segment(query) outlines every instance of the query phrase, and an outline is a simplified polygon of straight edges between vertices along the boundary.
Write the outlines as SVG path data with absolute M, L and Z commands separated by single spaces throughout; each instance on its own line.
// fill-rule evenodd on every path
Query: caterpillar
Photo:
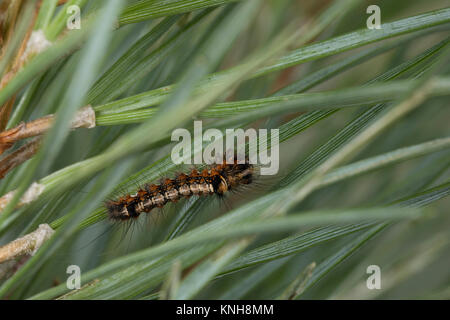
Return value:
M 232 164 L 225 162 L 211 167 L 200 172 L 194 169 L 188 174 L 180 173 L 173 179 L 166 178 L 162 180 L 160 184 L 146 184 L 133 195 L 125 195 L 116 200 L 108 201 L 105 203 L 110 219 L 114 221 L 124 221 L 139 217 L 141 213 L 148 213 L 155 208 L 162 208 L 168 203 L 177 201 L 183 198 L 188 198 L 194 195 L 202 196 L 215 195 L 220 197 L 241 185 L 248 185 L 252 182 L 255 172 L 254 166 L 248 162 L 247 158 L 244 164 L 239 164 L 236 158 Z

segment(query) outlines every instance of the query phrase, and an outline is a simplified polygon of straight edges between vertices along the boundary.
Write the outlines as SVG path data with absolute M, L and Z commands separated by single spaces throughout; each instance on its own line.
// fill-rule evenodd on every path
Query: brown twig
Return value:
M 36 230 L 3 246 L 0 247 L 0 276 L 7 275 L 9 270 L 15 266 L 17 262 L 16 259 L 20 259 L 24 257 L 28 257 L 34 255 L 41 246 L 46 241 L 53 235 L 54 231 L 48 224 L 41 224 Z
M 37 151 L 40 144 L 41 138 L 37 137 L 12 153 L 0 160 L 0 180 L 11 170 L 32 157 Z
M 41 224 L 38 229 L 5 245 L 0 247 L 0 263 L 12 260 L 25 255 L 34 255 L 36 251 L 40 248 L 43 243 L 50 238 L 54 231 L 48 224 Z
M 37 199 L 39 196 L 44 191 L 45 187 L 44 185 L 35 182 L 31 184 L 31 185 L 22 197 L 17 205 L 17 207 L 19 207 L 27 204 Z M 16 191 L 14 190 L 13 190 L 0 197 L 0 214 L 1 214 L 3 210 L 11 200 L 13 198 Z
M 27 123 L 21 123 L 16 127 L 6 131 L 0 133 L 0 155 L 6 150 L 13 146 L 13 144 L 20 140 L 31 137 L 41 135 L 45 132 L 50 128 L 54 118 L 54 115 L 50 115 L 37 119 Z
M 54 119 L 54 115 L 48 115 L 41 118 L 25 123 L 21 123 L 16 127 L 0 133 L 0 154 L 14 145 L 18 141 L 26 138 L 43 135 L 51 126 Z M 80 109 L 71 124 L 71 129 L 80 128 L 91 128 L 95 127 L 95 113 L 91 106 L 89 105 Z
M 13 32 L 22 4 L 22 0 L 14 1 L 6 0 L 8 1 L 3 1 L 0 5 L 0 35 L 4 44 L 4 45 L 1 49 L 0 55 L 0 59 L 2 57 L 6 50 L 5 51 L 6 46 L 11 39 Z
M 0 89 L 6 86 L 6 85 L 23 66 L 28 59 L 31 55 L 28 49 L 28 44 L 33 31 L 33 28 L 38 15 L 38 8 L 35 8 L 32 20 L 29 22 L 28 29 L 23 39 L 14 59 L 12 64 L 6 73 L 0 81 Z M 0 110 L 0 130 L 4 130 L 6 126 L 10 116 L 14 103 L 16 99 L 16 95 L 13 95 L 8 101 L 4 103 Z M 11 33 L 8 36 L 8 42 L 11 38 L 12 31 L 15 29 L 16 22 L 16 19 L 15 19 L 9 23 L 11 23 L 10 28 Z M 19 4 L 18 10 L 16 17 L 19 15 L 19 11 L 22 11 L 23 5 Z

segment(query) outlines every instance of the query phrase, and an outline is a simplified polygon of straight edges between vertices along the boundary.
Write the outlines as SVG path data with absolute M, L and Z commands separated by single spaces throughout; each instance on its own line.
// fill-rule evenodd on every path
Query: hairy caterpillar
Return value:
M 254 175 L 254 166 L 248 162 L 248 158 L 243 164 L 239 164 L 236 158 L 233 163 L 229 164 L 225 162 L 211 167 L 200 172 L 195 169 L 188 174 L 180 173 L 173 179 L 165 179 L 159 184 L 146 184 L 133 195 L 125 195 L 116 200 L 110 201 L 105 203 L 110 219 L 117 221 L 125 221 L 130 219 L 139 217 L 142 212 L 148 213 L 155 208 L 161 208 L 169 202 L 176 202 L 183 198 L 188 198 L 194 195 L 216 195 L 221 196 L 241 185 L 247 185 L 251 183 Z

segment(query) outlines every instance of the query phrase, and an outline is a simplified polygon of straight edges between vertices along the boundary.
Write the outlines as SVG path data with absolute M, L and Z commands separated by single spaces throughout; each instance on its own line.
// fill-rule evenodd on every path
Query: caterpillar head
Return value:
M 129 208 L 132 206 L 128 206 L 120 202 L 118 202 L 110 201 L 105 204 L 106 208 L 107 208 L 109 217 L 113 220 L 120 220 L 122 221 L 130 219 L 132 217 L 132 213 L 129 212 Z

